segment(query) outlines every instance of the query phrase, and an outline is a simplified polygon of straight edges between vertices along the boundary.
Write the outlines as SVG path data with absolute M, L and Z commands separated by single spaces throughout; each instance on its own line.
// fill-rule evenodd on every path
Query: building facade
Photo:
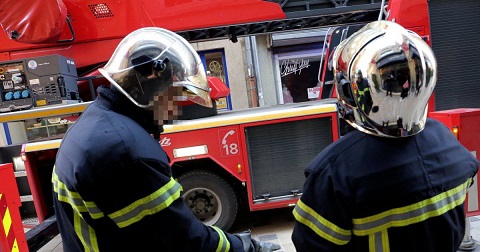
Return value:
M 322 66 L 324 41 L 327 33 L 334 29 L 326 28 L 260 35 L 238 38 L 236 43 L 226 39 L 191 43 L 202 59 L 208 74 L 222 79 L 229 87 L 231 91 L 229 97 L 216 103 L 219 111 L 223 110 L 242 109 L 260 106 L 268 106 L 287 103 L 307 101 L 316 97 L 311 91 L 320 86 L 320 70 Z

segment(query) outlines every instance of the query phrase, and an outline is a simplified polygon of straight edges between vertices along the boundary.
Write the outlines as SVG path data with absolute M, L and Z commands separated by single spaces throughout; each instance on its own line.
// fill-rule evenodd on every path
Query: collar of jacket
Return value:
M 159 139 L 159 135 L 163 132 L 163 126 L 155 125 L 153 118 L 153 111 L 141 108 L 132 103 L 131 101 L 116 89 L 113 87 L 99 86 L 97 90 L 98 96 L 95 102 L 99 102 L 103 106 L 115 112 L 126 116 L 132 119 L 142 126 L 149 133 L 154 135 L 155 139 Z

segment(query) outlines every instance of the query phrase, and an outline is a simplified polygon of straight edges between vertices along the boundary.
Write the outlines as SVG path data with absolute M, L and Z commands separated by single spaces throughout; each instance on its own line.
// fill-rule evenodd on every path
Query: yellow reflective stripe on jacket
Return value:
M 390 252 L 389 242 L 387 230 L 384 230 L 371 235 L 369 235 L 369 251 L 372 252 Z
M 366 88 L 362 90 L 358 89 L 357 92 L 358 90 L 358 96 L 362 96 L 365 95 L 365 92 L 369 92 L 369 88 Z M 358 97 L 358 101 L 360 98 L 361 97 Z
M 296 220 L 301 223 L 307 226 L 320 236 L 325 239 L 335 244 L 339 245 L 343 245 L 347 244 L 350 240 L 351 236 L 351 230 L 346 230 L 339 227 L 329 221 L 317 213 L 300 200 L 299 200 L 296 205 L 294 209 L 293 214 Z
M 141 220 L 144 217 L 148 215 L 152 215 L 166 208 L 173 202 L 180 197 L 181 188 L 180 184 L 176 182 L 172 177 L 169 182 L 153 193 L 147 196 L 136 201 L 124 208 L 108 215 L 120 228 L 126 227 Z
M 80 214 L 75 211 L 73 211 L 74 222 L 74 226 L 75 232 L 82 243 L 84 247 L 85 252 L 95 252 L 99 251 L 96 235 L 95 230 L 91 227 L 88 224 L 82 217 Z
M 223 231 L 217 227 L 213 226 L 211 226 L 218 234 L 219 236 L 219 240 L 216 252 L 228 252 L 230 249 L 230 243 L 228 239 Z
M 371 235 L 391 227 L 401 227 L 417 223 L 425 220 L 429 218 L 439 216 L 460 205 L 464 202 L 468 186 L 472 183 L 470 178 L 466 182 L 452 189 L 425 200 L 403 207 L 392 209 L 373 216 L 362 218 L 357 218 L 352 220 L 354 225 L 353 234 L 360 236 Z
M 78 192 L 70 191 L 63 182 L 60 181 L 55 171 L 55 166 L 52 175 L 52 180 L 53 188 L 57 195 L 59 201 L 64 202 L 70 205 L 75 211 L 79 213 L 88 212 L 93 219 L 98 219 L 103 217 L 104 213 L 98 208 L 94 202 L 90 201 L 84 201 Z

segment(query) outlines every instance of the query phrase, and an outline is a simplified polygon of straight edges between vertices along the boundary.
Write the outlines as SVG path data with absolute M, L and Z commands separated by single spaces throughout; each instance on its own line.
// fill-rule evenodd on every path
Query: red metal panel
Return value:
M 0 247 L 0 251 L 18 251 L 18 246 L 14 231 L 12 227 L 13 227 L 12 219 L 11 215 L 11 211 L 7 203 L 6 195 L 0 193 Z
M 458 141 L 464 146 L 478 159 L 480 155 L 480 109 L 476 109 L 460 108 L 461 109 L 456 109 L 434 112 L 430 113 L 429 117 L 439 120 L 452 130 L 456 126 L 458 129 Z M 477 175 L 474 179 L 474 185 L 469 190 L 466 201 L 465 206 L 467 216 L 475 216 L 480 214 L 480 186 Z
M 18 43 L 13 41 L 9 42 L 11 40 L 4 40 L 0 35 L 0 51 L 8 50 L 7 54 L 9 58 L 1 57 L 4 55 L 0 54 L 0 60 L 2 61 L 16 59 L 20 59 L 43 56 L 55 54 L 59 54 L 74 59 L 77 68 L 108 61 L 122 38 L 112 38 L 103 40 L 70 44 L 63 44 L 55 46 L 47 46 L 35 48 L 18 48 L 14 50 L 9 48 L 8 47 L 8 43 Z M 5 42 L 7 44 L 1 45 Z M 23 47 L 27 46 L 22 44 Z M 29 44 L 28 47 L 32 47 Z
M 61 0 L 53 0 L 33 1 L 18 0 L 13 3 L 10 1 L 4 1 L 0 2 L 0 23 L 7 36 L 11 36 L 12 34 L 16 34 L 16 40 L 23 43 L 56 43 L 62 34 L 62 30 L 66 23 L 67 9 Z
M 0 164 L 0 192 L 8 195 L 9 200 L 10 198 L 10 203 L 12 207 L 20 207 L 21 205 L 20 197 L 17 185 L 15 178 L 13 164 L 11 163 L 7 163 L 5 164 Z
M 36 45 L 19 43 L 8 38 L 4 33 L 0 35 L 0 60 L 7 60 L 39 56 L 56 53 L 76 60 L 77 67 L 81 67 L 107 61 L 122 38 L 135 29 L 152 26 L 165 28 L 174 31 L 179 31 L 254 22 L 283 19 L 286 17 L 279 4 L 260 0 L 239 0 L 235 1 L 211 0 L 194 1 L 190 0 L 147 0 L 127 1 L 105 0 L 99 2 L 88 0 L 64 0 L 75 35 L 74 42 L 42 44 Z M 61 39 L 62 40 L 72 39 L 72 35 L 66 24 Z
M 216 100 L 221 98 L 226 97 L 229 95 L 230 91 L 226 84 L 222 82 L 222 80 L 216 77 L 207 76 L 207 81 L 208 79 L 209 86 L 212 90 L 211 89 L 210 95 L 213 100 Z
M 41 181 L 48 179 L 49 182 L 51 178 L 40 177 L 40 174 L 44 172 L 44 170 L 38 170 L 41 169 L 49 169 L 50 174 L 53 169 L 53 165 L 48 167 L 45 163 L 49 160 L 54 160 L 57 150 L 53 149 L 54 150 L 48 150 L 33 152 L 24 153 L 22 149 L 22 155 L 25 154 L 26 156 L 26 160 L 24 163 L 27 174 L 28 183 L 31 191 L 38 220 L 40 223 L 50 216 L 48 216 L 48 208 L 47 204 L 45 200 L 45 195 L 51 195 L 52 191 L 43 191 Z
M 428 11 L 428 4 L 427 0 L 398 0 L 396 1 L 390 1 L 388 4 L 388 10 L 390 13 L 387 20 L 392 20 L 406 28 L 415 32 L 421 36 L 430 36 L 430 25 Z M 413 12 L 416 15 L 412 15 Z
M 27 174 L 27 178 L 28 182 L 32 195 L 36 213 L 39 222 L 43 222 L 45 220 L 43 212 L 46 212 L 46 208 L 44 205 L 44 198 L 42 193 L 39 187 L 40 181 L 37 175 L 37 170 L 34 162 L 32 163 L 36 158 L 34 153 L 26 153 L 27 159 L 25 163 L 25 167 Z
M 10 228 L 10 224 L 9 222 L 8 224 L 6 219 L 10 219 L 10 217 L 5 217 L 8 208 L 7 205 L 6 196 L 5 198 L 4 194 L 0 193 L 0 251 L 10 251 L 12 246 L 11 238 L 7 235 L 5 230 Z M 8 232 L 11 233 L 13 236 L 13 232 Z
M 0 251 L 28 251 L 28 246 L 26 242 L 26 238 L 24 232 L 21 218 L 19 210 L 21 203 L 15 178 L 14 174 L 13 163 L 0 164 Z
M 174 133 L 162 134 L 161 144 L 164 149 L 171 159 L 172 164 L 188 160 L 209 158 L 219 165 L 234 176 L 240 181 L 245 182 L 245 174 L 238 171 L 238 164 L 242 167 L 246 167 L 246 165 L 243 161 L 243 157 L 245 150 L 240 148 L 239 143 L 240 135 L 239 127 L 235 125 L 230 126 L 220 127 Z M 200 146 L 203 145 L 208 145 L 208 154 L 204 155 L 199 155 L 188 157 L 175 158 L 173 154 L 174 149 L 196 146 Z M 226 140 L 230 146 L 230 144 L 237 144 L 238 148 L 238 151 L 231 152 L 226 150 L 223 146 L 222 141 L 228 132 L 232 132 Z M 188 146 L 184 145 L 188 141 Z

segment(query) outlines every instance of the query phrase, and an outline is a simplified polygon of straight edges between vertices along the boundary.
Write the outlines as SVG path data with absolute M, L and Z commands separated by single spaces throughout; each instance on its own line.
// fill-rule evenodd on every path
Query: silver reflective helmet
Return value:
M 388 21 L 375 21 L 367 25 L 340 44 L 335 51 L 333 62 L 335 74 L 335 81 L 340 113 L 346 121 L 356 129 L 369 134 L 386 137 L 406 137 L 419 133 L 424 129 L 428 110 L 427 105 L 436 83 L 437 77 L 437 66 L 435 57 L 430 47 L 416 34 L 405 29 L 396 23 Z
M 210 96 L 210 90 L 203 65 L 197 53 L 186 40 L 173 32 L 158 27 L 140 28 L 129 34 L 120 42 L 109 61 L 104 67 L 99 69 L 100 73 L 136 105 L 143 108 L 151 107 L 154 102 L 158 100 L 158 96 L 171 87 L 179 87 L 183 90 L 180 97 L 175 98 L 179 100 L 188 100 L 207 107 L 212 107 L 212 102 Z

